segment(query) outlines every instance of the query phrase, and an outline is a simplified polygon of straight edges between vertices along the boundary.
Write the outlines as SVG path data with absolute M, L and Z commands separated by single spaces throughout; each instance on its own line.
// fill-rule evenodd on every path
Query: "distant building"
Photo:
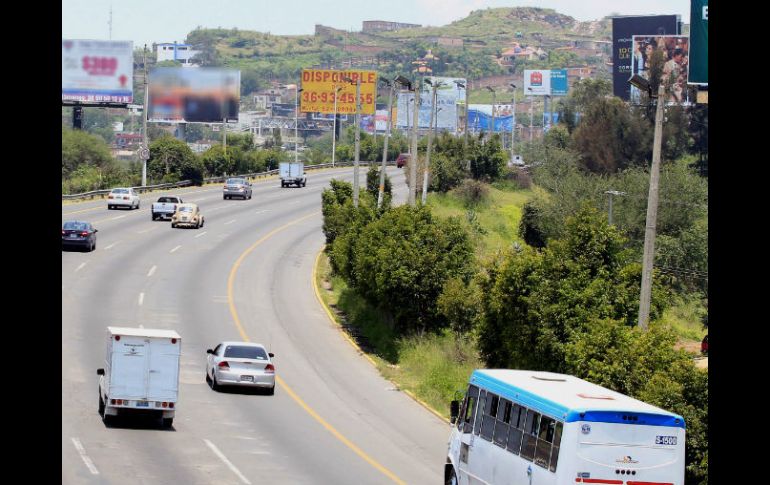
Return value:
M 418 24 L 414 24 L 374 20 L 371 21 L 363 21 L 362 32 L 365 33 L 372 33 L 394 31 L 409 28 L 417 28 L 422 26 Z
M 115 147 L 120 148 L 124 148 L 132 146 L 137 146 L 141 144 L 143 140 L 143 135 L 136 133 L 127 133 L 115 133 L 114 138 L 114 143 Z
M 282 99 L 282 94 L 281 89 L 273 88 L 268 90 L 257 93 L 253 98 L 256 108 L 264 110 L 270 109 L 273 103 L 280 103 Z
M 157 62 L 168 61 L 176 61 L 186 67 L 191 67 L 197 65 L 192 62 L 192 58 L 200 52 L 192 49 L 192 45 L 188 44 L 179 44 L 175 42 L 173 43 L 164 43 L 156 44 Z

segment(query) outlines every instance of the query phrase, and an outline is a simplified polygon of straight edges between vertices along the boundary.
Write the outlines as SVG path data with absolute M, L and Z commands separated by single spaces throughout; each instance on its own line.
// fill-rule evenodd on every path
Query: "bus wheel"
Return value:
M 445 481 L 445 485 L 458 485 L 458 483 L 456 475 L 453 467 L 449 467 L 449 472 L 446 476 Z

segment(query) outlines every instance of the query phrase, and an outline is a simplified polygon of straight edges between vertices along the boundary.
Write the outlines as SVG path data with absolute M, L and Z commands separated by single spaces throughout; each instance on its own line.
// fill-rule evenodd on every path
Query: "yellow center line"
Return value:
M 373 467 L 382 473 L 394 482 L 400 484 L 405 485 L 405 483 L 389 470 L 372 458 L 338 431 L 307 404 L 277 375 L 275 380 L 287 394 L 304 410 L 336 438 Z M 232 267 L 228 278 L 227 293 L 229 308 L 235 324 L 243 340 L 247 342 L 251 341 L 243 327 L 234 304 L 233 291 L 235 276 L 239 267 L 245 259 L 255 248 L 274 235 L 297 223 L 321 213 L 317 211 L 290 222 L 272 231 L 257 241 L 240 255 Z

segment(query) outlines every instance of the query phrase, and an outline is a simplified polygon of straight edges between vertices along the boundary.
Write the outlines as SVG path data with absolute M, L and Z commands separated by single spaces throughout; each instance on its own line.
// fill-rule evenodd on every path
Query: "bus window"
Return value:
M 478 387 L 471 385 L 468 391 L 464 410 L 461 414 L 462 418 L 461 420 L 463 424 L 462 433 L 470 433 L 473 427 L 473 421 L 476 411 L 476 405 L 478 401 L 479 393 Z
M 563 423 L 561 422 L 557 422 L 555 428 L 553 440 L 553 446 L 552 448 L 549 467 L 550 471 L 555 472 L 556 470 L 558 459 Z
M 509 432 L 507 443 L 507 449 L 517 455 L 519 454 L 521 445 L 523 431 L 527 409 L 518 404 L 514 404 L 512 409 Z
M 540 466 L 547 469 L 551 452 L 552 443 L 554 434 L 556 421 L 549 417 L 543 415 L 541 417 L 539 430 L 536 447 L 534 463 Z
M 508 438 L 511 409 L 512 405 L 510 401 L 502 399 L 498 405 L 497 420 L 495 426 L 493 439 L 494 443 L 504 448 L 505 448 L 507 439 Z
M 499 401 L 499 396 L 489 393 L 488 392 L 484 410 L 481 432 L 481 437 L 489 441 L 492 441 Z
M 530 410 L 527 415 L 521 449 L 521 457 L 531 461 L 533 460 L 537 439 L 539 422 L 540 420 L 540 413 L 534 412 Z
M 478 404 L 477 404 L 473 419 L 473 432 L 475 435 L 479 435 L 481 428 L 482 420 L 482 416 L 485 405 L 487 395 L 487 391 L 481 390 L 479 396 Z

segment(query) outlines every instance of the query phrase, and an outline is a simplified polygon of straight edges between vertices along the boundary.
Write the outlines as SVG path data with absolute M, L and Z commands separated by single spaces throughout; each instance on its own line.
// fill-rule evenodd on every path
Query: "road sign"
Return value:
M 141 146 L 138 151 L 138 153 L 139 157 L 143 160 L 148 160 L 150 157 L 150 151 L 147 147 L 143 146 Z

